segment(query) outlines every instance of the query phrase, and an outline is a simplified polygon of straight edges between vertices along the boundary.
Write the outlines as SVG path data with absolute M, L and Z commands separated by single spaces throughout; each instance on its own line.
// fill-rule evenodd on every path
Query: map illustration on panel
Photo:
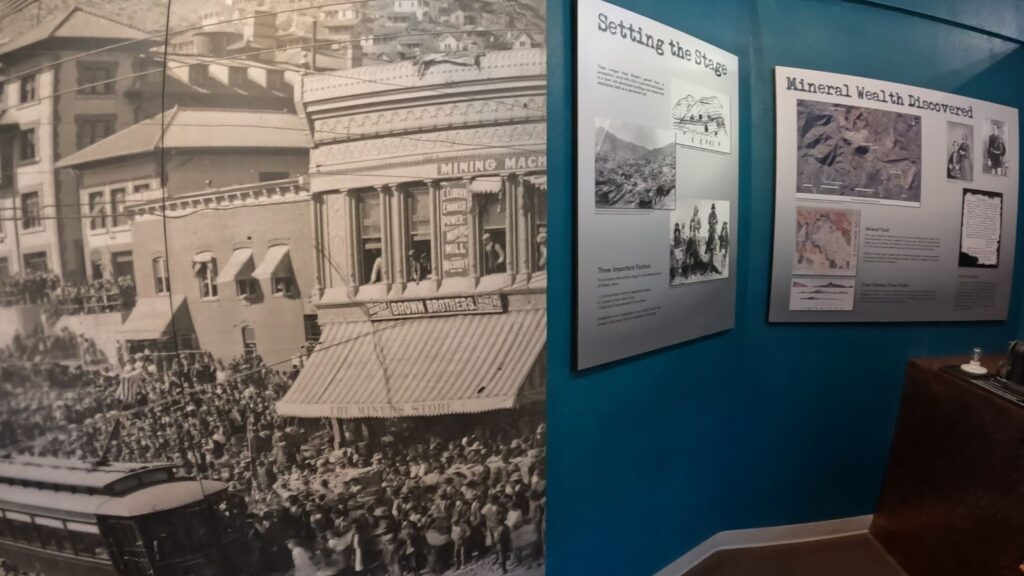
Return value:
M 614 120 L 595 118 L 595 204 L 597 209 L 647 209 L 674 210 L 676 203 L 676 166 L 675 143 L 672 131 Z
M 919 206 L 921 201 L 921 150 L 922 142 L 920 116 L 870 108 L 806 100 L 797 100 L 797 194 L 804 198 L 808 195 L 829 196 L 833 199 L 912 206 Z
M 676 134 L 676 143 L 683 146 L 724 153 L 731 153 L 731 102 L 729 96 L 677 79 L 673 83 L 673 95 L 672 124 Z
M 796 275 L 824 275 L 855 276 L 857 267 L 860 211 L 851 209 L 844 209 L 798 206 L 796 210 L 796 234 L 792 273 Z

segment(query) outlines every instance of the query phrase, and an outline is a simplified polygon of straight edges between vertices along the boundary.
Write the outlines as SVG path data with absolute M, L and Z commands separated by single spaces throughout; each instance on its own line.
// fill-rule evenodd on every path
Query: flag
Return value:
M 122 377 L 116 393 L 117 398 L 126 403 L 134 403 L 143 395 L 143 386 L 144 370 L 136 370 L 125 374 Z

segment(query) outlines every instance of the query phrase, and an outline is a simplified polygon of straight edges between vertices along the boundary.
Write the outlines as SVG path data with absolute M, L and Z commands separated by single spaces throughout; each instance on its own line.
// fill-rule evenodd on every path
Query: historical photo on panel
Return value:
M 696 282 L 723 279 L 729 277 L 730 222 L 729 224 L 730 202 L 721 200 L 703 200 L 684 198 L 679 201 L 678 208 L 672 213 L 670 239 L 670 285 L 674 286 Z
M 855 276 L 857 271 L 860 210 L 804 206 L 798 206 L 796 210 L 796 234 L 792 268 L 792 273 L 796 275 L 826 275 Z
M 974 158 L 974 125 L 948 121 L 947 126 L 947 150 L 946 175 L 948 179 L 969 182 L 973 182 Z
M 1002 223 L 1003 195 L 999 193 L 968 189 L 964 189 L 963 194 L 961 234 L 959 261 L 959 268 L 997 268 L 999 264 Z
M 996 176 L 1007 176 L 1010 168 L 1007 144 L 1009 140 L 1007 131 L 1008 127 L 1006 121 L 996 120 L 987 120 L 984 125 L 983 135 L 984 133 L 983 173 Z
M 917 206 L 921 203 L 921 155 L 922 137 L 920 116 L 864 107 L 807 100 L 797 100 L 797 194 L 806 197 L 810 195 L 827 196 L 833 199 Z
M 849 311 L 854 309 L 855 279 L 851 278 L 832 277 L 820 278 L 808 278 L 800 277 L 791 280 L 790 302 L 789 309 L 793 311 Z
M 147 575 L 258 576 L 396 575 L 541 576 L 545 573 L 547 309 L 546 7 L 544 1 L 395 0 L 0 0 L 0 456 L 0 574 L 23 576 Z
M 616 120 L 597 118 L 595 122 L 595 204 L 597 209 L 654 209 L 673 210 L 676 206 L 676 152 L 673 131 Z
M 671 113 L 672 123 L 676 136 L 676 143 L 682 146 L 724 153 L 731 153 L 731 102 L 728 96 L 692 83 L 673 78 L 673 105 Z

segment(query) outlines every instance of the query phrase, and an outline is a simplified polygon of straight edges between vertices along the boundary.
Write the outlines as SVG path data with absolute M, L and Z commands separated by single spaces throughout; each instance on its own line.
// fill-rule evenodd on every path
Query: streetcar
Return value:
M 228 485 L 218 481 L 178 478 L 171 464 L 91 463 L 62 459 L 19 456 L 0 458 L 0 557 L 22 570 L 54 576 L 227 576 L 244 572 L 245 568 L 232 564 L 240 556 L 231 547 L 245 544 L 242 527 L 224 512 Z

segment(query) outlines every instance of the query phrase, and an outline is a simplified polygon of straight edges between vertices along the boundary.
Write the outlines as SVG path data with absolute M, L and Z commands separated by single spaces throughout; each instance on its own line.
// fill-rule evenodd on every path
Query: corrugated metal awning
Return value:
M 187 318 L 188 313 L 184 295 L 174 296 L 173 303 L 170 297 L 164 296 L 141 298 L 137 301 L 131 313 L 119 332 L 123 339 L 132 341 L 145 340 L 157 340 L 167 336 L 172 323 L 177 317 L 180 325 L 191 320 Z
M 473 193 L 496 194 L 501 193 L 503 182 L 499 176 L 498 178 L 476 178 L 471 181 L 470 185 L 470 189 Z
M 254 266 L 252 256 L 252 249 L 248 248 L 241 248 L 235 250 L 224 267 L 220 272 L 217 278 L 217 284 L 233 283 L 237 279 L 252 273 Z
M 546 310 L 541 308 L 488 315 L 468 315 L 375 322 L 363 321 L 330 323 L 325 325 L 320 344 L 294 384 L 276 407 L 280 416 L 353 418 L 385 418 L 485 412 L 516 407 L 523 399 L 520 392 L 546 344 Z
M 255 278 L 263 280 L 270 278 L 272 276 L 280 276 L 284 275 L 291 276 L 289 269 L 291 265 L 288 245 L 276 245 L 269 248 L 263 259 L 252 275 Z

